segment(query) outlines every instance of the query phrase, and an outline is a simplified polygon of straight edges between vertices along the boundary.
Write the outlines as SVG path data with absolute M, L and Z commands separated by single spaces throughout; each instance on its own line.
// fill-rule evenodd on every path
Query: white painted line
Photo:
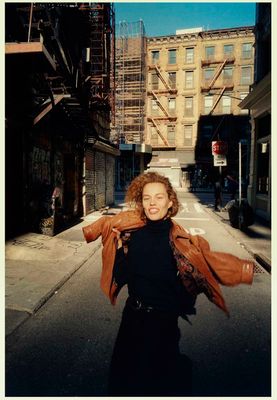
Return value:
M 197 221 L 195 220 L 204 221 L 208 221 L 211 219 L 207 218 L 202 218 L 194 217 L 196 218 L 191 217 L 193 218 L 185 217 L 173 217 L 173 219 L 184 220 L 193 220 Z
M 181 203 L 182 207 L 181 213 L 188 212 L 189 212 L 189 210 L 187 204 L 188 203 Z
M 201 205 L 198 203 L 194 203 L 194 207 L 197 213 L 203 213 L 204 212 Z

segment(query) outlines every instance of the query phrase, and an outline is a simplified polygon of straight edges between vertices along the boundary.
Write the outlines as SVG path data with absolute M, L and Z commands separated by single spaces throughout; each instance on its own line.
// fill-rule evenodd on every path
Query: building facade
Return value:
M 248 189 L 248 199 L 257 214 L 269 221 L 271 220 L 271 136 L 271 3 L 256 3 L 256 25 L 255 34 L 256 38 L 255 53 L 255 79 L 249 94 L 240 104 L 241 109 L 250 109 L 251 119 L 251 144 L 250 167 L 250 177 Z
M 176 35 L 147 38 L 147 64 L 148 68 L 147 79 L 146 122 L 145 143 L 152 146 L 152 159 L 149 165 L 149 169 L 157 169 L 169 175 L 175 186 L 191 187 L 192 181 L 196 181 L 198 186 L 203 187 L 212 184 L 212 178 L 215 174 L 211 148 L 211 141 L 216 140 L 222 140 L 227 142 L 229 149 L 227 156 L 227 166 L 223 168 L 223 173 L 231 172 L 235 174 L 238 169 L 237 149 L 239 139 L 245 139 L 249 144 L 250 138 L 250 129 L 248 111 L 237 106 L 241 100 L 247 96 L 250 86 L 253 82 L 254 70 L 254 51 L 253 47 L 255 39 L 253 27 L 236 28 L 208 31 L 204 31 L 200 28 L 176 31 Z M 249 171 L 245 165 L 245 179 Z M 248 150 L 248 145 L 244 153 L 247 159 Z
M 42 231 L 42 227 L 51 222 L 53 230 L 53 207 L 56 223 L 59 218 L 58 229 L 66 226 L 66 222 L 113 202 L 115 159 L 119 152 L 110 141 L 111 79 L 111 70 L 114 12 L 111 3 L 6 3 L 5 8 L 5 43 L 6 85 L 5 89 L 6 119 L 5 161 L 6 165 L 6 236 L 10 237 L 28 231 Z M 51 203 L 52 195 L 56 199 Z

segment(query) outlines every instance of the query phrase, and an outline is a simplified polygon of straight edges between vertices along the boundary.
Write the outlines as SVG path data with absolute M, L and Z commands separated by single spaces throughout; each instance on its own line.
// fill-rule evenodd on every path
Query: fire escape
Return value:
M 92 123 L 97 136 L 101 136 L 102 138 L 109 139 L 109 128 L 110 116 L 114 116 L 114 87 L 115 81 L 114 77 L 115 73 L 114 66 L 114 26 L 115 20 L 113 3 L 82 3 L 80 9 L 84 15 L 84 29 L 87 34 L 87 39 L 85 51 L 83 55 L 84 67 L 82 71 L 85 91 L 88 96 L 88 106 L 90 110 L 92 119 Z M 88 138 L 89 142 L 94 139 Z
M 164 73 L 158 64 L 159 63 L 151 64 L 148 66 L 149 71 L 155 71 L 159 79 L 162 83 L 164 87 L 163 89 L 155 88 L 154 90 L 152 84 L 152 90 L 148 91 L 148 95 L 152 97 L 156 102 L 157 106 L 159 107 L 163 114 L 162 116 L 158 116 L 152 115 L 147 118 L 148 121 L 152 123 L 156 130 L 158 134 L 161 138 L 164 144 L 164 147 L 172 147 L 162 133 L 160 127 L 162 123 L 175 122 L 177 118 L 176 116 L 170 114 L 166 108 L 162 104 L 160 100 L 160 96 L 165 95 L 167 96 L 172 95 L 176 96 L 177 92 L 177 89 L 173 88 L 170 82 L 165 78 Z
M 213 66 L 211 67 L 217 66 L 215 70 L 214 74 L 211 80 L 206 84 L 201 86 L 201 92 L 203 93 L 207 92 L 210 94 L 216 94 L 217 97 L 209 113 L 211 115 L 222 97 L 226 89 L 227 90 L 233 90 L 234 85 L 232 80 L 224 80 L 223 78 L 221 84 L 218 80 L 223 70 L 226 65 L 233 65 L 235 59 L 233 55 L 224 59 L 218 59 L 210 58 L 202 60 L 201 63 L 202 68 L 208 66 Z M 213 93 L 209 92 L 213 89 Z

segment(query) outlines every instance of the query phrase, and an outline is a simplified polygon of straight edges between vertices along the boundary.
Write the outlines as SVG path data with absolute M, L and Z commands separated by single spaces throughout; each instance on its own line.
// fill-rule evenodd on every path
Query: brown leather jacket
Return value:
M 199 290 L 197 293 L 204 292 L 208 298 L 228 315 L 229 315 L 219 284 L 229 286 L 233 286 L 242 283 L 251 284 L 253 279 L 253 262 L 241 259 L 228 253 L 211 251 L 209 244 L 202 236 L 189 234 L 172 219 L 172 226 L 170 235 L 173 246 L 174 255 L 178 254 L 186 260 L 192 265 L 193 270 L 197 272 L 197 278 L 202 277 L 200 280 L 205 283 L 206 290 Z M 112 232 L 112 228 L 116 228 L 121 232 L 141 228 L 145 223 L 140 217 L 136 211 L 124 211 L 114 216 L 105 216 L 93 223 L 83 228 L 83 233 L 87 243 L 95 240 L 102 235 L 103 252 L 102 250 L 102 264 L 101 287 L 105 294 L 109 297 L 112 304 L 116 304 L 116 298 L 120 290 L 113 276 L 113 269 L 117 245 L 116 233 Z M 177 266 L 181 274 L 184 275 L 184 269 L 177 259 Z

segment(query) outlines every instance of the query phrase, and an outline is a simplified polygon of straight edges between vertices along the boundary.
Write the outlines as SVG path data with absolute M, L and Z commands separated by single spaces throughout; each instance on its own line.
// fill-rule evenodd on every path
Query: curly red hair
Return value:
M 160 183 L 164 184 L 167 193 L 170 201 L 172 201 L 172 207 L 169 208 L 168 213 L 168 217 L 172 217 L 177 214 L 180 206 L 175 190 L 173 188 L 171 183 L 168 178 L 155 172 L 148 172 L 140 175 L 133 179 L 128 188 L 126 193 L 125 200 L 128 203 L 135 206 L 139 212 L 142 219 L 146 219 L 144 212 L 142 202 L 142 195 L 144 186 L 149 183 Z

